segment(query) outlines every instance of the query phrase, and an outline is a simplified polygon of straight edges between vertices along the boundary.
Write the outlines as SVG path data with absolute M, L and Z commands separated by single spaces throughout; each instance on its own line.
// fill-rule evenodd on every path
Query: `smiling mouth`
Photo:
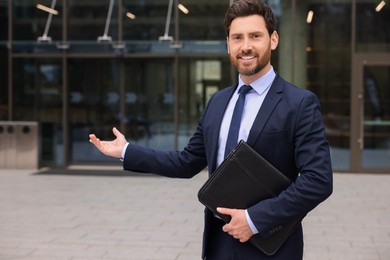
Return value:
M 245 60 L 250 60 L 255 58 L 255 56 L 241 56 L 240 59 Z

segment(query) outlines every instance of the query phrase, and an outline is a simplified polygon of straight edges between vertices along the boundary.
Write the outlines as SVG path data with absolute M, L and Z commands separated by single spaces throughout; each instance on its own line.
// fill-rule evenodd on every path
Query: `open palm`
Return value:
M 89 142 L 93 143 L 97 148 L 100 151 L 105 155 L 117 158 L 121 158 L 122 151 L 127 142 L 127 141 L 122 133 L 120 132 L 114 127 L 113 129 L 113 133 L 116 137 L 117 138 L 111 141 L 103 141 L 96 137 L 95 134 L 90 134 L 89 137 Z

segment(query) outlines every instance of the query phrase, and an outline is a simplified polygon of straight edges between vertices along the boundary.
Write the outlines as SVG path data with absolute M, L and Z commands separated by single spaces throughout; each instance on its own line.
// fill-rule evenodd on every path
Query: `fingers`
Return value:
M 89 141 L 90 143 L 94 144 L 97 149 L 104 153 L 102 145 L 101 140 L 94 135 L 95 134 L 90 134 L 89 137 L 90 138 Z
M 252 232 L 245 229 L 239 228 L 237 228 L 229 224 L 225 224 L 222 228 L 222 230 L 241 242 L 242 243 L 247 242 L 253 234 Z
M 115 136 L 116 134 L 116 139 L 111 141 L 107 141 L 101 140 L 94 135 L 96 134 L 90 134 L 89 137 L 89 142 L 95 145 L 95 146 L 99 151 L 108 156 L 110 156 L 116 158 L 121 158 L 121 155 L 124 147 L 127 141 L 126 140 L 122 134 L 115 128 L 113 128 L 113 132 Z
M 90 138 L 89 141 L 90 142 L 96 145 L 98 145 L 100 143 L 100 139 L 95 136 L 95 134 L 90 134 L 89 137 Z M 112 130 L 114 135 L 118 138 L 124 138 L 123 134 L 115 127 L 114 126 Z
M 218 207 L 217 210 L 218 212 L 225 215 L 229 215 L 232 216 L 234 211 L 233 209 Z
M 102 141 L 93 134 L 90 134 L 89 137 L 89 142 L 95 145 L 96 148 L 101 152 L 106 155 L 111 155 L 109 154 L 108 153 L 107 146 L 105 141 Z
M 90 142 L 97 146 L 100 141 L 94 134 L 90 134 L 89 137 L 90 138 L 89 141 Z
M 224 208 L 218 207 L 217 210 L 220 213 L 226 215 L 232 216 L 232 209 L 226 208 Z M 233 236 L 234 236 L 232 232 L 231 231 L 232 229 L 230 224 L 225 224 L 227 225 L 224 225 L 222 229 L 223 229 L 223 231 L 228 233 Z
M 227 224 L 225 224 L 222 228 L 222 230 L 241 242 L 242 243 L 243 243 L 249 240 L 249 238 L 253 235 L 246 220 L 245 211 L 243 210 L 237 209 L 223 208 L 219 207 L 218 206 L 217 211 L 222 214 L 231 216 L 231 221 Z

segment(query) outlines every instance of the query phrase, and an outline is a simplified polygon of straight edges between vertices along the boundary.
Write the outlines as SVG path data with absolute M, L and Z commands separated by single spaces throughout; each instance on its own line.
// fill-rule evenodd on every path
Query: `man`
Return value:
M 116 137 L 115 141 L 101 141 L 94 135 L 90 134 L 90 140 L 103 154 L 124 159 L 123 165 L 125 170 L 153 173 L 164 176 L 182 178 L 191 178 L 207 166 L 211 175 L 224 158 L 226 144 L 233 115 L 233 111 L 243 85 L 250 85 L 249 91 L 246 95 L 237 141 L 243 139 L 260 154 L 289 178 L 293 183 L 277 197 L 261 201 L 247 209 L 235 209 L 219 208 L 219 213 L 231 216 L 231 220 L 227 225 L 207 210 L 205 212 L 205 227 L 202 259 L 213 260 L 242 259 L 246 260 L 259 259 L 300 260 L 303 256 L 303 241 L 302 226 L 298 227 L 274 255 L 269 257 L 246 241 L 257 232 L 265 239 L 277 228 L 282 228 L 287 223 L 306 214 L 329 196 L 332 192 L 332 173 L 329 149 L 320 113 L 318 100 L 313 93 L 296 87 L 282 79 L 274 70 L 270 63 L 271 51 L 276 49 L 278 44 L 278 35 L 275 29 L 275 19 L 271 9 L 257 0 L 238 0 L 233 3 L 226 12 L 225 21 L 228 51 L 232 64 L 237 68 L 239 75 L 237 84 L 219 91 L 212 97 L 207 105 L 194 134 L 183 151 L 161 151 L 145 148 L 132 144 L 128 144 L 124 136 L 114 127 L 113 132 Z

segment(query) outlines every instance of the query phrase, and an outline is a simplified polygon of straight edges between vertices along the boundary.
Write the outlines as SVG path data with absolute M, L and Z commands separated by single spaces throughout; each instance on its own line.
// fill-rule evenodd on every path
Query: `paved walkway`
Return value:
M 127 260 L 136 259 L 199 260 L 203 225 L 203 207 L 197 200 L 197 192 L 207 177 L 206 171 L 190 180 L 182 180 L 151 176 L 137 175 L 128 177 L 118 176 L 58 175 L 36 174 L 28 170 L 10 170 L 0 169 L 0 260 L 16 259 L 41 260 Z M 304 221 L 305 243 L 305 260 L 390 260 L 390 175 L 335 174 L 334 192 L 332 196 L 307 216 Z

